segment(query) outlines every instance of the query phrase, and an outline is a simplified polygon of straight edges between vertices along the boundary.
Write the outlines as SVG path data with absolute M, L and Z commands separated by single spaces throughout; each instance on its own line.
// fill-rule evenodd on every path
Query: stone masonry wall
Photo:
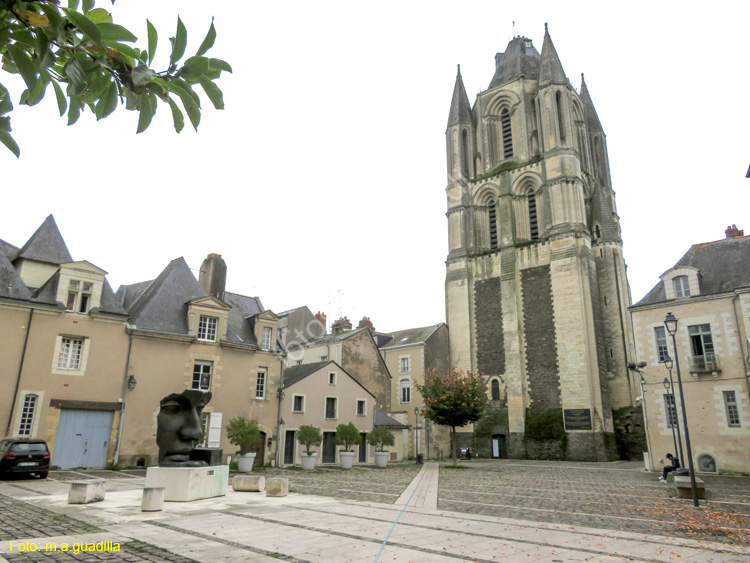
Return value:
M 499 375 L 505 373 L 505 350 L 503 336 L 503 323 L 500 284 L 500 277 L 496 277 L 478 281 L 474 283 L 475 301 L 476 342 L 477 350 L 477 367 L 480 374 L 487 375 Z
M 556 334 L 553 309 L 551 278 L 549 265 L 521 270 L 526 367 L 531 408 L 544 408 L 561 407 L 560 382 L 557 360 L 557 351 Z

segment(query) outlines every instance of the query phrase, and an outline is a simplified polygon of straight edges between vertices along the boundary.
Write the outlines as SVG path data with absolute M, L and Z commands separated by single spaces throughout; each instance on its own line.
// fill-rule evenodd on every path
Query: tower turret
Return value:
M 450 110 L 446 134 L 448 158 L 448 174 L 450 179 L 469 178 L 474 175 L 473 157 L 474 153 L 474 130 L 471 112 L 471 106 L 463 82 L 460 70 L 460 64 L 458 68 Z

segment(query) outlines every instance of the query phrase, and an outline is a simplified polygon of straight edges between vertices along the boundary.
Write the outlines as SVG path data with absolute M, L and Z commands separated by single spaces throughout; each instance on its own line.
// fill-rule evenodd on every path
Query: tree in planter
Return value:
M 343 446 L 345 452 L 352 452 L 351 447 L 359 443 L 361 439 L 359 431 L 354 424 L 351 422 L 347 424 L 338 424 L 334 440 L 335 444 L 338 445 Z
M 227 436 L 231 444 L 239 447 L 238 455 L 244 455 L 251 452 L 251 448 L 260 438 L 259 420 L 249 419 L 243 416 L 238 416 L 230 420 L 226 427 Z
M 434 371 L 425 373 L 424 383 L 415 385 L 424 400 L 423 416 L 435 423 L 451 427 L 452 454 L 455 466 L 457 462 L 457 451 L 456 428 L 479 420 L 482 416 L 487 399 L 485 382 L 483 377 L 477 373 L 453 369 L 447 377 L 441 377 Z
M 385 427 L 381 426 L 376 426 L 368 436 L 368 443 L 376 448 L 374 449 L 379 452 L 384 452 L 386 446 L 393 446 L 395 443 L 394 435 Z
M 301 425 L 297 433 L 297 440 L 301 445 L 305 446 L 307 456 L 313 453 L 311 448 L 319 445 L 322 440 L 322 436 L 319 428 L 311 425 Z

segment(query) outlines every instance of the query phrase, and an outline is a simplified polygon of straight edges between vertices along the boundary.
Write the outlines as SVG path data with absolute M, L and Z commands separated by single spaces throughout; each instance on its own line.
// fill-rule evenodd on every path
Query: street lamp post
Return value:
M 685 441 L 687 453 L 691 484 L 693 503 L 695 507 L 699 507 L 694 469 L 693 464 L 691 445 L 689 434 L 684 395 L 679 364 L 679 359 L 676 347 L 676 335 L 678 319 L 670 312 L 667 312 L 664 323 L 667 331 L 672 338 L 675 358 L 675 365 L 680 393 L 681 405 L 685 435 Z
M 672 429 L 674 450 L 677 455 L 678 449 L 676 437 L 675 432 L 675 427 L 678 427 L 678 422 L 675 408 L 675 418 L 674 423 L 670 423 L 671 429 Z M 673 391 L 670 390 L 670 382 L 668 378 L 664 378 L 663 383 L 665 390 L 673 396 Z M 671 412 L 667 412 L 668 422 L 672 422 L 668 420 L 671 416 Z M 682 452 L 680 447 L 679 455 L 682 460 Z
M 685 460 L 682 445 L 679 423 L 679 418 L 677 414 L 676 399 L 672 375 L 672 371 L 674 363 L 671 357 L 667 356 L 663 362 L 669 373 L 669 381 L 665 378 L 663 382 L 665 387 L 671 394 L 673 399 L 674 405 L 675 423 L 672 429 L 674 440 L 675 428 L 676 426 L 677 440 L 675 444 L 675 452 L 677 455 L 677 449 L 679 444 L 679 458 L 684 464 Z
M 414 410 L 415 416 L 415 463 L 419 465 L 419 428 L 418 424 L 419 408 L 415 406 Z
M 651 446 L 648 425 L 648 420 L 645 393 L 645 379 L 643 375 L 642 368 L 646 367 L 647 363 L 648 362 L 642 361 L 638 363 L 632 362 L 628 362 L 626 366 L 628 370 L 637 372 L 639 375 L 641 394 L 641 396 L 635 400 L 641 403 L 642 412 L 644 423 L 647 446 L 647 448 L 649 455 L 649 461 L 648 466 L 653 468 L 653 450 Z

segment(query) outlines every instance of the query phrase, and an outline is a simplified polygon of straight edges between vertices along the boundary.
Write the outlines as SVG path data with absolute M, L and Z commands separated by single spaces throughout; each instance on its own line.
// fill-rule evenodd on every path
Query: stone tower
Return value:
M 579 93 L 570 85 L 546 27 L 541 55 L 528 37 L 515 37 L 495 59 L 495 73 L 487 90 L 479 93 L 472 108 L 459 69 L 452 98 L 446 135 L 448 173 L 447 210 L 449 238 L 446 281 L 446 315 L 450 331 L 451 360 L 458 368 L 476 370 L 488 378 L 488 388 L 508 411 L 508 453 L 510 457 L 536 456 L 523 439 L 527 414 L 557 412 L 564 417 L 567 434 L 567 459 L 605 460 L 612 457 L 613 409 L 633 405 L 638 386 L 625 367 L 633 352 L 627 309 L 631 302 L 619 224 L 609 170 L 606 138 L 584 81 Z

